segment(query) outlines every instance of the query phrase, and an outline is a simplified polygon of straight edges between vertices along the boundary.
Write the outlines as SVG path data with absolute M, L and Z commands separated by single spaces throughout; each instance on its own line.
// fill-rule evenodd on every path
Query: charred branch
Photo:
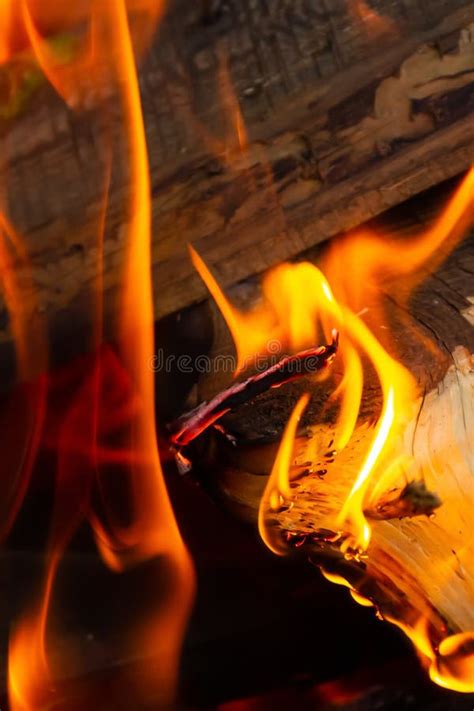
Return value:
M 330 364 L 337 352 L 338 336 L 334 333 L 331 345 L 317 347 L 300 352 L 294 355 L 285 357 L 269 368 L 229 387 L 217 395 L 209 402 L 204 402 L 192 411 L 184 415 L 169 425 L 170 439 L 172 444 L 178 446 L 184 446 L 193 440 L 209 427 L 215 424 L 222 416 L 245 403 L 249 402 L 262 393 L 307 375 L 316 373 Z

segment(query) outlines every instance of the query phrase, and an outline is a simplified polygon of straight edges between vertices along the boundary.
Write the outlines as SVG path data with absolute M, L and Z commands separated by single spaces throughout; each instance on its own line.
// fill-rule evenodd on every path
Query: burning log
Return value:
M 472 218 L 474 172 L 470 172 L 434 225 L 401 247 L 365 230 L 333 244 L 332 251 L 319 259 L 324 273 L 308 262 L 280 266 L 263 279 L 261 299 L 245 310 L 228 302 L 210 272 L 199 260 L 193 260 L 222 313 L 235 340 L 240 363 L 249 350 L 259 353 L 270 336 L 294 347 L 313 336 L 319 322 L 325 330 L 330 322 L 341 331 L 340 347 L 331 372 L 335 373 L 339 360 L 340 375 L 323 383 L 304 383 L 304 393 L 292 411 L 279 445 L 242 443 L 246 448 L 232 447 L 225 438 L 217 442 L 218 462 L 215 486 L 232 507 L 258 523 L 262 539 L 274 553 L 306 552 L 331 581 L 347 585 L 356 601 L 377 606 L 380 615 L 401 627 L 416 645 L 435 682 L 463 692 L 472 690 L 473 635 L 472 598 L 474 575 L 470 535 L 474 467 L 471 437 L 474 418 L 474 361 L 468 297 L 472 290 L 472 236 L 453 254 L 451 278 L 464 295 L 457 311 L 447 299 L 448 313 L 436 313 L 445 329 L 432 329 L 448 353 L 451 365 L 447 370 L 445 357 L 427 378 L 427 364 L 439 351 L 405 317 L 397 329 L 385 307 L 400 297 L 400 305 L 407 310 L 408 294 L 419 281 L 416 271 L 445 248 L 449 232 L 458 242 Z M 293 442 L 310 393 L 319 392 L 319 408 Z M 444 311 L 431 284 L 446 283 L 442 273 L 451 269 L 448 262 L 425 287 L 432 310 Z M 385 347 L 394 355 L 400 343 L 413 342 L 398 361 L 380 343 L 388 323 L 393 327 Z M 279 409 L 276 396 L 268 395 L 263 406 L 269 420 Z M 221 423 L 236 436 L 238 416 Z M 249 430 L 259 422 L 255 412 L 246 414 Z M 470 348 L 446 346 L 454 339 L 466 343 Z M 424 363 L 418 372 L 415 363 L 421 352 Z M 338 397 L 339 409 L 329 406 Z M 394 283 L 407 290 L 401 295 Z
M 335 435 L 334 428 L 314 425 L 310 434 L 296 439 L 290 472 L 290 496 L 267 515 L 266 532 L 275 548 L 305 552 L 331 581 L 346 584 L 361 604 L 374 604 L 384 618 L 400 625 L 421 647 L 429 661 L 433 678 L 447 676 L 462 662 L 458 659 L 445 659 L 433 652 L 448 634 L 462 634 L 474 629 L 472 598 L 474 574 L 469 546 L 474 472 L 471 435 L 474 418 L 474 356 L 460 348 L 453 353 L 454 362 L 442 382 L 417 405 L 419 409 L 398 443 L 394 444 L 397 465 L 377 486 L 365 511 L 372 524 L 372 539 L 367 557 L 348 557 L 340 551 L 345 539 L 333 526 L 361 460 L 361 453 L 368 445 L 371 428 L 364 424 L 356 429 L 353 444 L 337 455 L 315 458 L 314 452 L 324 452 Z M 258 462 L 259 474 L 227 465 L 218 482 L 221 493 L 232 507 L 248 520 L 256 521 L 268 479 L 262 472 L 272 469 L 275 447 L 261 444 L 258 455 L 246 454 L 248 462 Z M 461 691 L 470 688 L 469 655 L 464 661 L 465 679 L 449 682 Z M 405 471 L 402 463 L 410 461 L 412 466 Z M 392 491 L 399 491 L 398 497 L 393 498 Z
M 186 242 L 193 242 L 226 286 L 292 256 L 342 230 L 347 230 L 418 192 L 467 168 L 474 158 L 471 112 L 474 82 L 473 36 L 474 8 L 464 0 L 430 2 L 428 18 L 421 1 L 399 2 L 377 0 L 362 6 L 356 2 L 322 4 L 314 0 L 296 8 L 292 2 L 272 4 L 264 14 L 259 4 L 244 9 L 226 2 L 219 11 L 175 0 L 163 20 L 158 38 L 141 70 L 142 97 L 150 150 L 154 228 L 153 267 L 156 271 L 155 314 L 168 314 L 204 296 L 204 290 L 187 259 Z M 74 351 L 87 341 L 91 285 L 96 278 L 96 231 L 103 181 L 102 121 L 97 118 L 97 95 L 85 89 L 87 110 L 80 116 L 58 102 L 51 89 L 40 88 L 13 119 L 3 120 L 5 166 L 9 175 L 8 209 L 15 227 L 25 236 L 34 264 L 34 302 L 51 317 L 53 336 L 63 341 L 67 323 L 84 324 L 67 336 Z M 104 252 L 104 279 L 108 292 L 106 307 L 111 311 L 123 268 L 127 214 L 122 197 L 128 174 L 122 164 L 114 165 Z M 121 142 L 117 108 L 107 103 L 113 88 L 104 87 L 104 104 Z M 1 341 L 12 343 L 8 319 L 2 319 Z M 5 83 L 11 82 L 7 65 L 2 70 Z M 61 31 L 60 16 L 53 31 Z M 39 317 L 32 308 L 31 322 Z M 70 31 L 70 17 L 64 25 Z

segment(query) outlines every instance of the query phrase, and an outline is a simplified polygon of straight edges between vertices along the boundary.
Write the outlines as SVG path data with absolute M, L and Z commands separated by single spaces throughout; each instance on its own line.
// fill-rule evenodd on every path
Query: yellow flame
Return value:
M 325 579 L 334 584 L 340 585 L 349 589 L 349 593 L 354 600 L 356 602 L 360 605 L 366 607 L 372 607 L 373 603 L 367 598 L 363 596 L 356 590 L 353 587 L 347 580 L 340 575 L 328 571 L 321 567 L 320 569 L 322 574 Z
M 455 634 L 443 639 L 438 648 L 438 654 L 430 668 L 430 678 L 439 685 L 463 693 L 474 693 L 474 631 Z
M 430 637 L 428 619 L 422 615 L 413 626 L 408 625 L 401 621 L 388 617 L 384 618 L 402 630 L 409 638 L 421 656 L 421 661 L 428 667 L 430 678 L 439 686 L 463 693 L 474 693 L 474 632 L 465 632 L 450 635 L 441 640 L 436 650 Z
M 363 506 L 372 475 L 384 449 L 408 418 L 416 392 L 414 381 L 406 370 L 389 355 L 362 320 L 347 307 L 338 303 L 324 274 L 315 266 L 309 263 L 285 264 L 270 271 L 264 278 L 262 285 L 263 302 L 248 313 L 240 312 L 229 303 L 202 259 L 191 249 L 193 263 L 203 279 L 225 318 L 236 343 L 238 358 L 238 369 L 248 364 L 252 353 L 263 353 L 269 344 L 279 343 L 283 349 L 297 350 L 315 344 L 335 326 L 340 333 L 340 351 L 345 372 L 336 394 L 342 401 L 336 425 L 335 447 L 338 452 L 347 445 L 353 433 L 359 412 L 363 385 L 363 373 L 360 354 L 365 353 L 373 364 L 380 381 L 384 398 L 383 408 L 368 452 L 336 524 L 349 530 L 353 534 L 345 540 L 347 548 L 366 549 L 370 541 L 370 527 L 363 513 Z
M 334 524 L 340 533 L 341 549 L 348 555 L 357 555 L 367 550 L 371 539 L 371 527 L 364 513 L 365 506 L 379 480 L 400 469 L 401 463 L 392 450 L 396 440 L 404 431 L 413 414 L 418 393 L 414 379 L 374 334 L 384 334 L 384 343 L 388 343 L 384 310 L 382 283 L 403 276 L 407 301 L 410 291 L 422 280 L 426 268 L 433 269 L 459 241 L 466 229 L 474 220 L 474 168 L 467 173 L 442 213 L 430 228 L 407 240 L 395 239 L 391 234 L 378 234 L 363 228 L 341 239 L 335 239 L 322 260 L 322 270 L 309 263 L 283 264 L 269 271 L 262 279 L 260 302 L 248 311 L 241 311 L 230 303 L 202 259 L 191 249 L 193 263 L 220 309 L 235 342 L 238 362 L 237 373 L 250 365 L 255 354 L 270 352 L 269 344 L 278 344 L 281 352 L 298 350 L 319 343 L 335 327 L 340 333 L 339 361 L 344 372 L 332 396 L 340 405 L 335 430 L 334 447 L 337 455 L 351 440 L 359 414 L 364 382 L 364 364 L 367 360 L 376 372 L 382 393 L 382 406 L 369 446 Z M 293 412 L 281 443 L 281 459 L 277 458 L 259 508 L 259 528 L 263 541 L 277 554 L 284 554 L 284 546 L 266 522 L 284 498 L 282 491 L 288 496 L 288 453 L 292 448 L 298 414 Z M 432 654 L 431 674 L 436 683 L 463 690 L 470 685 L 463 664 L 471 664 L 470 655 L 457 653 L 456 662 L 432 651 L 431 642 L 426 632 L 398 623 L 425 655 Z M 347 584 L 356 600 L 363 603 L 359 594 Z M 282 463 L 287 469 L 286 474 L 281 471 Z
M 275 511 L 281 508 L 282 503 L 289 502 L 291 495 L 289 474 L 295 437 L 298 425 L 302 415 L 308 404 L 310 398 L 309 394 L 303 394 L 296 404 L 285 428 L 279 448 L 267 483 L 260 504 L 258 522 L 259 529 L 262 539 L 271 550 L 281 556 L 286 550 L 272 535 L 266 522 L 268 509 Z

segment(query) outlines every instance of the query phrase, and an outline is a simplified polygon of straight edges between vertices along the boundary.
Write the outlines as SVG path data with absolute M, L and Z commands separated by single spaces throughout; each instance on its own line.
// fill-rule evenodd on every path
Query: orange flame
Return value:
M 339 451 L 348 443 L 355 427 L 361 399 L 363 379 L 360 352 L 368 356 L 379 376 L 384 396 L 384 403 L 372 444 L 337 522 L 337 526 L 348 526 L 354 534 L 347 540 L 347 547 L 365 550 L 370 542 L 370 528 L 363 513 L 363 505 L 372 474 L 384 448 L 395 435 L 408 416 L 415 394 L 414 382 L 408 372 L 388 354 L 362 320 L 347 308 L 338 304 L 323 273 L 314 265 L 307 263 L 281 265 L 267 274 L 262 282 L 263 302 L 249 313 L 239 312 L 229 304 L 210 272 L 195 251 L 191 250 L 193 262 L 221 310 L 236 342 L 239 369 L 249 364 L 252 353 L 263 353 L 269 344 L 279 343 L 282 348 L 288 348 L 295 351 L 317 343 L 321 333 L 327 334 L 333 326 L 341 333 L 341 352 L 346 371 L 337 391 L 342 403 L 336 429 L 336 447 Z
M 94 363 L 73 395 L 58 431 L 58 465 L 55 501 L 41 598 L 21 620 L 11 637 L 9 663 L 9 691 L 11 707 L 16 711 L 30 711 L 61 697 L 62 662 L 51 656 L 49 622 L 54 583 L 60 562 L 73 535 L 83 520 L 88 520 L 94 529 L 98 548 L 104 561 L 112 570 L 120 571 L 153 559 L 161 578 L 166 571 L 166 590 L 156 610 L 149 615 L 146 624 L 136 624 L 127 644 L 133 647 L 133 656 L 144 660 L 131 669 L 140 694 L 162 706 L 169 706 L 175 693 L 180 649 L 193 595 L 194 579 L 192 564 L 177 527 L 162 472 L 156 438 L 153 372 L 145 366 L 153 354 L 153 311 L 150 254 L 150 193 L 147 151 L 132 39 L 124 0 L 104 0 L 90 5 L 91 18 L 101 22 L 101 55 L 111 57 L 123 108 L 130 159 L 130 216 L 127 228 L 127 260 L 124 274 L 119 324 L 118 358 L 106 349 L 99 349 Z M 67 98 L 76 85 L 64 83 L 65 74 L 58 70 L 34 26 L 25 0 L 23 6 L 26 30 L 40 65 L 59 91 Z M 97 273 L 97 312 L 95 316 L 94 345 L 98 346 L 102 336 L 102 268 L 99 262 Z M 127 489 L 127 524 L 113 502 L 111 487 L 116 488 L 118 477 Z M 99 232 L 99 252 L 101 256 L 106 204 L 105 199 Z M 155 18 L 164 4 L 144 1 L 139 5 L 152 8 Z M 108 470 L 109 462 L 116 462 L 116 474 L 112 484 Z
M 229 140 L 225 140 L 226 149 L 236 138 L 240 153 L 248 146 L 248 138 L 244 119 L 240 107 L 239 101 L 232 83 L 230 72 L 228 57 L 224 52 L 219 52 L 219 62 L 218 79 L 221 98 L 220 104 L 224 110 L 226 116 L 231 124 L 232 130 Z
M 375 335 L 384 319 L 382 283 L 386 280 L 409 276 L 412 290 L 422 278 L 421 271 L 428 265 L 433 269 L 458 242 L 468 225 L 474 221 L 474 169 L 471 169 L 433 226 L 407 243 L 363 229 L 334 242 L 322 263 L 322 271 L 310 263 L 284 264 L 273 269 L 262 278 L 262 300 L 247 313 L 236 309 L 227 299 L 210 271 L 196 252 L 191 248 L 191 259 L 221 311 L 235 342 L 238 360 L 237 373 L 250 365 L 255 354 L 269 352 L 276 342 L 281 350 L 294 351 L 315 344 L 334 327 L 341 333 L 339 353 L 343 374 L 333 396 L 341 401 L 336 425 L 335 455 L 347 446 L 353 434 L 359 414 L 364 381 L 363 356 L 369 361 L 377 374 L 383 397 L 382 409 L 374 428 L 372 439 L 343 505 L 333 523 L 340 536 L 341 550 L 348 556 L 357 556 L 370 549 L 371 527 L 364 513 L 365 505 L 384 472 L 393 469 L 393 446 L 413 415 L 418 394 L 415 381 L 405 368 L 388 352 Z M 290 460 L 297 423 L 307 400 L 300 400 L 287 425 L 259 510 L 259 529 L 263 540 L 271 550 L 280 555 L 284 552 L 283 543 L 272 535 L 271 526 L 265 522 L 269 511 L 277 510 L 282 497 L 286 505 L 292 505 L 288 483 Z M 455 652 L 455 660 L 435 653 L 430 674 L 437 682 L 456 689 L 466 688 L 464 664 L 470 664 L 470 655 L 458 652 L 462 645 Z M 429 637 L 417 635 L 415 644 L 424 652 L 428 649 Z M 353 597 L 363 604 L 369 604 L 352 589 Z
M 149 666 L 143 670 L 148 685 L 158 685 L 163 699 L 170 699 L 175 685 L 179 651 L 193 590 L 193 576 L 191 563 L 177 526 L 164 482 L 157 448 L 154 401 L 153 372 L 143 365 L 149 363 L 154 351 L 150 243 L 151 212 L 148 159 L 138 83 L 125 5 L 114 0 L 109 0 L 107 7 L 111 27 L 115 27 L 114 42 L 119 61 L 117 67 L 121 83 L 131 159 L 131 218 L 128 228 L 127 253 L 120 327 L 120 350 L 141 402 L 140 414 L 133 432 L 132 485 L 132 498 L 135 519 L 127 530 L 118 532 L 123 539 L 125 555 L 117 555 L 112 546 L 99 543 L 101 552 L 107 562 L 114 567 L 146 560 L 153 556 L 163 556 L 169 562 L 171 583 L 166 609 L 160 609 L 155 621 L 149 619 L 144 629 L 138 635 L 137 648 L 150 656 Z M 147 465 L 133 462 L 136 454 L 146 451 L 152 461 Z
M 262 539 L 271 550 L 281 556 L 285 551 L 279 542 L 272 540 L 271 532 L 266 524 L 267 510 L 279 510 L 286 500 L 290 500 L 291 494 L 289 475 L 294 442 L 297 428 L 302 415 L 308 404 L 310 398 L 309 394 L 303 394 L 297 403 L 287 423 L 272 470 L 260 503 L 258 522 L 259 529 Z
M 12 11 L 12 7 L 10 2 L 2 2 L 0 5 L 0 64 L 6 61 L 9 57 L 11 53 L 9 37 L 11 33 Z
M 450 635 L 441 640 L 437 648 L 433 645 L 429 632 L 429 626 L 426 618 L 421 617 L 412 627 L 392 618 L 385 618 L 400 628 L 410 639 L 419 653 L 422 662 L 428 667 L 430 678 L 439 686 L 463 693 L 474 693 L 474 632 L 467 632 Z
M 55 503 L 40 598 L 20 621 L 10 638 L 9 693 L 12 711 L 30 711 L 58 700 L 62 665 L 52 658 L 52 633 L 50 619 L 55 580 L 62 557 L 78 526 L 85 520 L 92 526 L 102 559 L 115 572 L 153 560 L 166 572 L 166 591 L 155 613 L 129 633 L 128 646 L 147 659 L 132 673 L 147 696 L 163 706 L 170 706 L 175 691 L 179 652 L 194 590 L 194 572 L 172 510 L 157 449 L 152 370 L 145 368 L 154 352 L 150 244 L 150 192 L 148 159 L 135 60 L 136 51 L 144 47 L 165 7 L 161 0 L 86 0 L 66 5 L 49 0 L 0 1 L 0 62 L 8 61 L 19 48 L 28 47 L 51 84 L 68 103 L 76 105 L 83 90 L 100 88 L 103 71 L 114 80 L 123 107 L 130 160 L 130 198 L 126 262 L 122 283 L 117 353 L 102 347 L 102 265 L 98 263 L 94 345 L 97 351 L 92 365 L 75 385 L 57 431 L 58 464 Z M 370 444 L 335 524 L 344 535 L 342 545 L 348 556 L 369 549 L 371 532 L 363 506 L 385 464 L 384 459 L 410 414 L 416 394 L 414 380 L 377 339 L 373 327 L 382 318 L 381 282 L 408 274 L 414 287 L 427 263 L 432 268 L 456 242 L 473 216 L 474 169 L 470 171 L 436 225 L 406 245 L 363 230 L 350 236 L 331 249 L 321 270 L 311 264 L 281 265 L 264 277 L 261 303 L 248 313 L 239 311 L 228 302 L 208 268 L 194 250 L 189 249 L 194 264 L 221 309 L 234 338 L 238 355 L 237 373 L 249 366 L 254 355 L 267 352 L 271 343 L 278 342 L 281 350 L 297 350 L 313 344 L 336 327 L 341 335 L 340 357 L 343 373 L 333 395 L 340 403 L 335 442 L 337 452 L 345 448 L 353 435 L 359 413 L 364 382 L 363 357 L 370 361 L 379 379 L 384 401 Z M 47 365 L 43 333 L 29 335 L 32 285 L 29 273 L 21 287 L 13 278 L 12 254 L 27 263 L 27 255 L 7 218 L 1 215 L 0 271 L 17 351 L 18 371 L 23 380 L 38 372 L 30 344 L 41 354 L 40 370 Z M 473 638 L 471 632 L 447 637 L 434 649 L 424 619 L 414 628 L 404 629 L 430 664 L 430 675 L 438 684 L 461 691 L 472 690 Z M 279 555 L 284 550 L 273 540 L 266 512 L 291 502 L 289 471 L 297 426 L 310 396 L 302 396 L 291 415 L 261 503 L 258 522 L 262 538 Z M 6 529 L 10 527 L 23 498 L 39 444 L 45 413 L 46 380 L 40 378 L 34 397 L 35 419 L 19 431 L 20 455 L 13 467 L 20 483 L 12 487 Z M 221 62 L 220 85 L 241 153 L 247 144 L 245 127 L 226 62 Z M 74 56 L 64 63 L 46 40 L 53 32 L 75 31 L 83 23 L 87 31 L 78 34 Z M 127 494 L 127 522 L 123 518 L 110 493 L 119 478 Z M 365 20 L 381 30 L 366 3 L 354 0 L 353 7 Z M 375 298 L 374 311 L 362 320 L 367 291 Z M 146 16 L 146 32 L 134 33 L 134 15 Z M 107 209 L 105 197 L 99 232 L 99 254 Z M 117 467 L 113 483 L 107 467 L 113 462 Z

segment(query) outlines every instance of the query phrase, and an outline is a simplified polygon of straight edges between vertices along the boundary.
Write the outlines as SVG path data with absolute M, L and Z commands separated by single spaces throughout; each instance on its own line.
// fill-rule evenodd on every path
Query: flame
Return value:
M 131 161 L 131 201 L 120 325 L 120 350 L 128 372 L 136 388 L 142 406 L 133 430 L 133 448 L 131 477 L 134 518 L 126 531 L 122 529 L 116 532 L 124 547 L 124 554 L 117 554 L 115 541 L 104 546 L 103 541 L 98 540 L 100 550 L 106 562 L 113 567 L 120 567 L 162 555 L 169 563 L 170 588 L 166 605 L 162 605 L 155 619 L 148 619 L 144 627 L 136 636 L 137 649 L 149 656 L 149 664 L 141 670 L 147 686 L 157 686 L 161 699 L 169 702 L 175 686 L 179 651 L 193 592 L 193 576 L 191 563 L 177 526 L 163 477 L 157 446 L 156 435 L 153 372 L 143 365 L 149 362 L 154 352 L 153 333 L 153 310 L 150 249 L 150 232 L 151 222 L 149 172 L 146 143 L 137 76 L 125 4 L 110 0 L 107 4 L 110 27 L 114 27 L 114 48 L 119 59 L 117 69 L 121 83 Z M 152 460 L 149 464 L 134 461 L 136 453 L 146 452 Z
M 380 315 L 382 306 L 381 284 L 388 276 L 412 275 L 415 285 L 420 278 L 419 271 L 427 261 L 439 258 L 439 252 L 446 253 L 446 242 L 453 249 L 472 217 L 474 184 L 474 169 L 471 169 L 434 225 L 405 246 L 392 239 L 362 230 L 336 243 L 323 261 L 322 271 L 310 263 L 283 264 L 268 272 L 262 279 L 262 301 L 250 311 L 242 312 L 232 306 L 200 256 L 190 247 L 191 259 L 221 311 L 236 344 L 237 356 L 237 374 L 252 363 L 255 355 L 274 351 L 274 347 L 295 351 L 314 344 L 334 326 L 341 334 L 340 351 L 344 371 L 343 376 L 333 396 L 339 398 L 341 403 L 336 429 L 336 451 L 343 449 L 350 440 L 358 417 L 363 386 L 362 354 L 368 357 L 378 375 L 383 395 L 383 404 L 371 444 L 336 523 L 338 527 L 350 534 L 345 543 L 345 550 L 367 550 L 370 542 L 371 530 L 363 511 L 365 501 L 384 456 L 409 419 L 417 393 L 416 383 L 405 368 L 389 354 L 357 312 L 364 312 L 368 292 L 375 297 L 375 313 Z M 346 279 L 347 266 L 351 264 L 351 279 Z
M 430 668 L 430 677 L 438 685 L 464 693 L 474 693 L 474 631 L 452 635 L 442 640 L 438 648 L 438 653 Z
M 0 531 L 0 539 L 4 539 L 12 527 L 27 491 L 42 434 L 46 409 L 47 383 L 45 371 L 47 364 L 47 350 L 40 322 L 32 326 L 32 315 L 36 308 L 30 262 L 21 239 L 7 219 L 3 212 L 0 216 L 0 273 L 4 296 L 11 321 L 11 328 L 16 350 L 18 377 L 24 382 L 36 377 L 36 381 L 20 389 L 13 407 L 9 406 L 10 428 L 10 443 L 2 442 L 4 476 L 3 487 L 6 509 L 3 513 Z M 17 279 L 13 262 L 15 258 L 23 264 L 25 275 L 22 283 Z M 37 659 L 42 658 L 43 650 L 40 645 L 31 655 L 32 664 L 30 668 L 35 668 Z M 25 648 L 29 649 L 43 638 L 41 634 L 25 640 Z M 15 694 L 20 693 L 21 681 L 15 680 Z M 40 626 L 45 621 L 40 617 Z
M 244 119 L 241 111 L 239 102 L 231 78 L 228 55 L 221 50 L 218 54 L 219 63 L 218 72 L 218 80 L 220 96 L 220 104 L 228 121 L 231 126 L 231 131 L 229 137 L 225 142 L 226 153 L 229 153 L 228 148 L 236 139 L 239 150 L 241 154 L 248 145 L 248 138 Z
M 225 318 L 236 343 L 238 358 L 238 371 L 250 363 L 252 354 L 263 353 L 276 343 L 281 347 L 295 351 L 314 344 L 334 326 L 341 334 L 341 351 L 345 372 L 336 392 L 342 402 L 336 429 L 336 448 L 340 451 L 349 441 L 356 423 L 362 394 L 363 376 L 360 353 L 369 357 L 379 377 L 384 397 L 384 403 L 371 446 L 336 524 L 340 527 L 346 526 L 353 534 L 347 540 L 347 548 L 366 550 L 370 541 L 370 529 L 363 512 L 363 506 L 372 475 L 383 451 L 408 418 L 416 391 L 415 384 L 409 373 L 389 355 L 361 319 L 345 306 L 337 302 L 323 273 L 314 265 L 306 263 L 280 265 L 265 276 L 262 283 L 263 302 L 249 313 L 242 313 L 230 305 L 210 272 L 196 252 L 191 249 L 193 263 L 203 279 Z
M 322 568 L 320 568 L 322 574 L 325 579 L 334 584 L 340 585 L 349 589 L 350 594 L 354 601 L 362 606 L 367 607 L 372 607 L 373 605 L 372 601 L 362 595 L 356 590 L 353 587 L 347 580 L 340 575 L 328 571 Z
M 145 698 L 165 707 L 171 704 L 176 688 L 179 654 L 194 591 L 194 572 L 175 519 L 163 475 L 156 438 L 153 372 L 145 366 L 154 353 L 150 244 L 150 190 L 147 151 L 131 31 L 125 0 L 103 0 L 90 3 L 89 25 L 94 27 L 102 43 L 99 51 L 82 55 L 81 61 L 99 63 L 108 56 L 108 69 L 113 68 L 123 110 L 130 160 L 130 203 L 126 239 L 127 251 L 118 321 L 120 325 L 116 354 L 101 346 L 103 317 L 102 255 L 110 166 L 106 174 L 103 207 L 99 220 L 95 326 L 92 345 L 97 354 L 82 367 L 78 376 L 57 378 L 65 410 L 44 442 L 58 449 L 55 501 L 40 596 L 20 620 L 11 636 L 9 655 L 9 694 L 13 711 L 29 711 L 60 700 L 68 693 L 58 684 L 65 672 L 65 661 L 52 654 L 59 631 L 50 626 L 55 581 L 62 558 L 77 528 L 86 520 L 92 526 L 100 555 L 110 569 L 120 572 L 148 561 L 161 583 L 165 572 L 167 582 L 155 609 L 127 634 L 127 653 L 140 660 L 130 667 L 131 681 Z M 33 22 L 33 4 L 22 0 L 22 17 L 26 34 L 40 66 L 56 89 L 69 101 L 78 84 L 72 74 L 81 66 L 80 61 L 64 71 L 56 63 Z M 163 3 L 138 1 L 131 6 L 150 9 L 155 19 L 163 11 Z M 118 479 L 127 491 L 126 501 L 116 505 Z M 21 328 L 16 339 L 20 355 L 23 341 Z M 115 462 L 115 474 L 111 482 L 109 463 Z M 124 522 L 122 506 L 128 511 Z M 18 319 L 23 311 L 15 307 Z
M 403 276 L 407 290 L 405 300 L 422 279 L 427 268 L 433 269 L 460 240 L 468 225 L 474 221 L 474 169 L 470 169 L 434 225 L 409 240 L 401 241 L 393 236 L 361 229 L 334 242 L 322 260 L 321 269 L 310 263 L 282 264 L 263 275 L 260 302 L 248 311 L 241 311 L 230 303 L 207 266 L 198 254 L 190 247 L 191 259 L 226 321 L 235 343 L 237 354 L 237 374 L 254 363 L 256 354 L 294 351 L 314 345 L 334 327 L 340 334 L 339 360 L 342 374 L 331 398 L 339 400 L 339 412 L 335 426 L 334 457 L 351 441 L 359 414 L 364 383 L 364 363 L 369 362 L 377 374 L 382 395 L 382 407 L 358 472 L 333 523 L 334 530 L 338 531 L 341 550 L 348 558 L 370 553 L 372 530 L 364 512 L 366 504 L 382 479 L 400 469 L 401 463 L 392 449 L 412 418 L 418 393 L 415 380 L 387 348 L 395 349 L 386 336 L 384 345 L 375 334 L 382 333 L 385 319 L 383 285 Z M 268 518 L 283 505 L 292 506 L 291 491 L 288 486 L 292 447 L 298 421 L 306 402 L 301 399 L 289 419 L 259 510 L 259 529 L 263 540 L 271 550 L 280 555 L 285 552 L 285 545 L 272 531 Z M 470 665 L 470 656 L 456 651 L 454 659 L 442 657 L 441 649 L 432 658 L 431 675 L 437 683 L 458 689 L 466 687 L 464 664 Z M 415 645 L 425 653 L 432 649 L 430 639 L 407 625 L 405 631 L 415 637 Z M 349 586 L 355 599 L 362 604 L 371 604 Z
M 409 638 L 418 652 L 422 661 L 428 668 L 431 680 L 442 687 L 463 693 L 474 693 L 474 632 L 466 632 L 449 635 L 445 637 L 435 646 L 432 641 L 427 618 L 421 616 L 412 627 L 400 621 L 387 617 L 385 619 L 400 628 Z
M 261 538 L 271 550 L 278 555 L 282 555 L 284 551 L 277 541 L 272 540 L 271 532 L 266 523 L 267 509 L 275 511 L 281 508 L 285 501 L 290 499 L 291 493 L 289 474 L 294 442 L 297 428 L 302 415 L 308 404 L 310 398 L 309 394 L 303 394 L 297 403 L 289 419 L 284 432 L 273 467 L 260 503 L 258 523 Z
M 471 168 L 433 225 L 418 235 L 402 241 L 389 233 L 382 234 L 362 228 L 334 241 L 324 259 L 323 267 L 336 297 L 348 305 L 357 314 L 366 307 L 369 300 L 375 299 L 375 306 L 372 302 L 368 317 L 375 308 L 374 323 L 383 323 L 383 312 L 380 305 L 384 295 L 381 287 L 387 281 L 403 277 L 407 301 L 414 288 L 425 278 L 427 270 L 432 271 L 437 268 L 465 234 L 467 228 L 474 220 L 474 168 Z M 346 278 L 347 264 L 356 271 L 351 279 Z
M 0 64 L 6 61 L 9 57 L 11 53 L 9 38 L 11 34 L 12 10 L 12 6 L 10 2 L 2 2 L 0 5 Z
M 2 38 L 0 48 L 0 63 L 11 60 L 19 50 L 30 50 L 40 70 L 62 98 L 74 108 L 91 102 L 96 94 L 109 83 L 114 75 L 115 57 L 110 54 L 111 43 L 106 38 L 108 32 L 106 4 L 98 0 L 85 0 L 79 3 L 58 3 L 53 0 L 2 0 L 0 7 L 0 34 Z M 140 54 L 147 48 L 155 27 L 165 8 L 165 0 L 128 0 L 126 5 L 133 20 L 134 51 Z M 63 42 L 55 41 L 55 37 L 62 38 Z

